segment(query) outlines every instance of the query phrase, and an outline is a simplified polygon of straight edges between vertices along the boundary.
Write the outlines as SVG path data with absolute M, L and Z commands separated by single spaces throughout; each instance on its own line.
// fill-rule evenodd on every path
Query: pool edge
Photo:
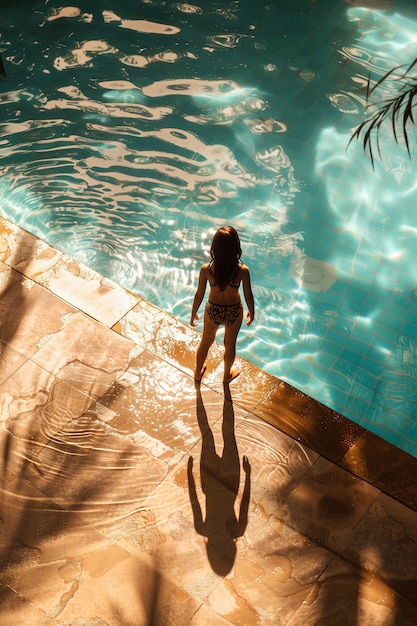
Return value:
M 35 282 L 86 315 L 191 375 L 199 332 L 135 294 L 97 273 L 4 217 L 0 217 L 0 261 L 23 276 Z M 269 423 L 296 441 L 309 447 L 320 455 L 414 510 L 417 511 L 417 458 L 395 446 L 272 375 L 264 372 L 244 359 L 239 358 L 242 374 L 234 389 L 235 402 L 261 419 Z M 221 390 L 219 374 L 222 352 L 220 346 L 215 346 L 209 365 L 209 372 L 203 383 Z

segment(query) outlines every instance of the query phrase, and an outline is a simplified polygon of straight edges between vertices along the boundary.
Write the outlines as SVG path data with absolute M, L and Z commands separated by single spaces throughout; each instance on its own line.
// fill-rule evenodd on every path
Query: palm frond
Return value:
M 369 116 L 352 132 L 348 145 L 355 139 L 361 141 L 365 152 L 369 153 L 372 165 L 374 168 L 374 145 L 378 154 L 381 158 L 379 135 L 382 126 L 385 121 L 390 119 L 393 136 L 398 145 L 402 139 L 411 158 L 409 135 L 409 125 L 415 125 L 413 109 L 417 102 L 417 77 L 409 74 L 417 66 L 417 58 L 405 69 L 404 65 L 394 66 L 371 87 L 371 78 L 368 77 L 366 92 L 366 102 L 365 111 L 376 109 L 374 113 Z M 397 91 L 393 97 L 379 102 L 372 102 L 382 86 L 391 78 Z

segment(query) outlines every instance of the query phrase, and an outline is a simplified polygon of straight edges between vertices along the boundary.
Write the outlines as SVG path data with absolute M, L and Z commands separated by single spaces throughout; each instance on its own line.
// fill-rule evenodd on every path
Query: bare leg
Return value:
M 224 358 L 224 375 L 223 380 L 225 383 L 229 382 L 238 375 L 239 371 L 237 368 L 232 368 L 236 354 L 236 342 L 243 318 L 243 309 L 234 323 L 230 326 L 225 326 L 224 345 L 225 349 Z
M 198 348 L 196 358 L 196 365 L 194 374 L 195 380 L 201 380 L 203 372 L 203 367 L 209 350 L 215 339 L 218 328 L 211 320 L 206 310 L 204 313 L 204 321 L 203 332 L 199 347 Z

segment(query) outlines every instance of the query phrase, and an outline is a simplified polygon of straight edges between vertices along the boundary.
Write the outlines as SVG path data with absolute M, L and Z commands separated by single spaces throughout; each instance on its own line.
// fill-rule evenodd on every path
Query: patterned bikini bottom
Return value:
M 219 305 L 208 301 L 206 304 L 206 309 L 209 316 L 212 322 L 216 325 L 222 325 L 229 326 L 233 324 L 238 318 L 242 311 L 242 302 L 230 305 Z

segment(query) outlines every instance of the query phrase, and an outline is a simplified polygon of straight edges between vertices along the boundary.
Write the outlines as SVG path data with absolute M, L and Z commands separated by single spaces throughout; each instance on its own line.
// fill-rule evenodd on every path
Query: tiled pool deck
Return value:
M 191 375 L 199 333 L 4 220 L 0 220 L 1 301 L 0 360 L 1 443 L 2 449 L 0 612 L 2 626 L 36 625 L 153 626 L 261 625 L 415 625 L 417 621 L 417 460 L 243 360 L 241 374 L 227 390 L 221 383 L 222 347 L 215 348 L 201 387 L 196 389 Z

